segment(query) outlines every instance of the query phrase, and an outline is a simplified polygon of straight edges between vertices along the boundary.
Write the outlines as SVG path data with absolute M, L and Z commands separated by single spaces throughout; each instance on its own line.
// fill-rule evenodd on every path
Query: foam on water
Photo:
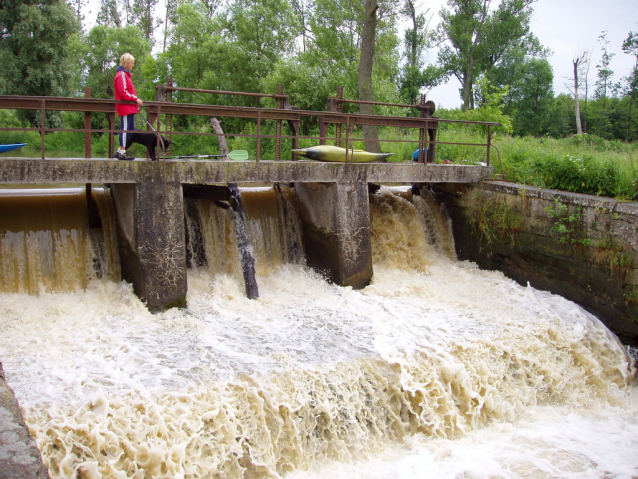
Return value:
M 482 271 L 472 264 L 455 261 L 426 240 L 413 204 L 384 192 L 372 201 L 374 276 L 371 286 L 359 291 L 329 284 L 301 265 L 283 265 L 259 277 L 260 299 L 247 300 L 241 280 L 229 275 L 211 276 L 206 268 L 189 270 L 188 309 L 151 315 L 126 285 L 94 280 L 83 293 L 0 294 L 0 359 L 53 477 L 149 478 L 154 477 L 330 477 L 393 478 L 434 477 L 630 477 L 638 475 L 638 404 L 633 369 L 620 343 L 597 319 L 566 299 L 514 283 L 499 273 Z

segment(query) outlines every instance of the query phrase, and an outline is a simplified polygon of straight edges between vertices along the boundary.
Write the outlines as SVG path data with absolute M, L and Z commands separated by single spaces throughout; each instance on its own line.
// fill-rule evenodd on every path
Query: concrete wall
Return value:
M 22 417 L 18 404 L 10 387 L 6 384 L 1 362 L 0 365 L 0 479 L 49 479 L 49 474 L 43 463 L 35 441 L 30 435 Z
M 518 282 L 561 295 L 579 304 L 599 317 L 625 344 L 638 345 L 638 305 L 635 298 L 638 293 L 638 203 L 620 203 L 613 199 L 548 190 L 502 182 L 485 181 L 474 185 L 444 184 L 436 186 L 439 198 L 446 206 L 452 218 L 457 253 L 460 260 L 472 260 L 482 268 L 499 270 Z M 467 219 L 478 212 L 481 205 L 495 212 L 499 205 L 506 205 L 507 209 L 521 223 L 515 227 L 504 227 L 501 237 L 489 243 Z M 548 214 L 548 209 L 556 208 L 558 203 L 566 206 L 565 213 L 557 217 Z M 612 266 L 621 255 L 631 263 L 621 268 Z M 570 231 L 560 234 L 557 230 L 562 224 Z
M 173 307 L 185 306 L 187 287 L 184 216 L 182 185 L 173 183 L 147 182 L 138 184 L 115 184 L 111 186 L 117 214 L 118 236 L 121 264 L 122 278 L 133 284 L 135 292 L 151 311 L 159 311 Z
M 342 286 L 351 286 L 357 290 L 368 285 L 372 277 L 372 261 L 370 229 L 370 215 L 367 183 L 360 181 L 349 183 L 296 183 L 295 188 L 299 202 L 300 215 L 303 228 L 303 239 L 308 265 L 325 275 L 330 280 Z

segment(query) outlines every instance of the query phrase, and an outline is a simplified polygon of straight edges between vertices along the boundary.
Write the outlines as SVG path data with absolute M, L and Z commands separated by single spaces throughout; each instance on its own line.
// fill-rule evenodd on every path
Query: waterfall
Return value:
M 45 291 L 71 291 L 85 288 L 91 279 L 103 277 L 119 281 L 119 259 L 114 228 L 113 207 L 110 197 L 102 188 L 92 190 L 92 198 L 98 205 L 100 216 L 104 218 L 105 227 L 90 227 L 88 219 L 86 192 L 84 188 L 63 188 L 57 189 L 0 189 L 0 291 L 36 294 Z
M 303 262 L 302 232 L 293 190 L 289 187 L 277 185 L 273 188 L 240 188 L 239 192 L 245 215 L 247 239 L 255 259 L 255 266 L 258 273 L 264 275 L 283 265 L 293 263 L 299 264 Z M 190 267 L 205 266 L 211 274 L 226 274 L 231 276 L 240 277 L 241 271 L 241 261 L 235 228 L 235 218 L 227 203 L 205 199 L 195 199 L 185 198 L 187 238 L 187 248 Z
M 126 283 L 92 280 L 81 290 L 39 294 L 0 293 L 0 359 L 52 478 L 268 478 L 523 477 L 630 477 L 636 474 L 635 452 L 638 438 L 638 394 L 633 366 L 619 341 L 598 319 L 564 298 L 517 284 L 497 272 L 483 271 L 471 263 L 457 261 L 450 246 L 449 219 L 427 193 L 384 188 L 370 197 L 374 274 L 371 285 L 360 291 L 327 283 L 304 265 L 300 230 L 292 200 L 293 190 L 241 190 L 259 284 L 259 299 L 245 298 L 231 212 L 209 200 L 185 200 L 189 250 L 188 309 L 149 314 Z

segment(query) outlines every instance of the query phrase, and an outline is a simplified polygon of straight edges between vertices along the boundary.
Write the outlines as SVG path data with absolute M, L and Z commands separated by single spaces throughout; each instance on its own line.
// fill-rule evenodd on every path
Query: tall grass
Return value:
M 627 144 L 617 141 L 610 141 L 587 134 L 564 139 L 521 137 L 500 134 L 493 136 L 490 163 L 497 174 L 503 174 L 503 180 L 544 188 L 616 198 L 620 200 L 638 200 L 638 143 Z M 436 161 L 458 164 L 486 163 L 487 151 L 485 144 L 487 139 L 480 131 L 457 125 L 445 126 L 437 134 Z M 416 149 L 416 144 L 412 142 L 408 153 L 405 145 L 396 143 L 384 143 L 384 151 L 396 152 L 390 161 L 408 161 L 412 152 Z M 387 132 L 383 138 L 398 139 L 397 133 Z M 413 132 L 409 139 L 416 139 Z

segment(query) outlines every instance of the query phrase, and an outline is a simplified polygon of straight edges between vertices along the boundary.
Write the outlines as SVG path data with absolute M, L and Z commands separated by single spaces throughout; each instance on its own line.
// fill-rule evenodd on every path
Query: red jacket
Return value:
M 138 98 L 131 78 L 132 74 L 122 66 L 118 66 L 114 80 L 115 100 L 121 100 L 136 101 Z M 128 104 L 116 103 L 116 112 L 118 116 L 123 116 L 138 113 L 139 109 L 138 104 Z

